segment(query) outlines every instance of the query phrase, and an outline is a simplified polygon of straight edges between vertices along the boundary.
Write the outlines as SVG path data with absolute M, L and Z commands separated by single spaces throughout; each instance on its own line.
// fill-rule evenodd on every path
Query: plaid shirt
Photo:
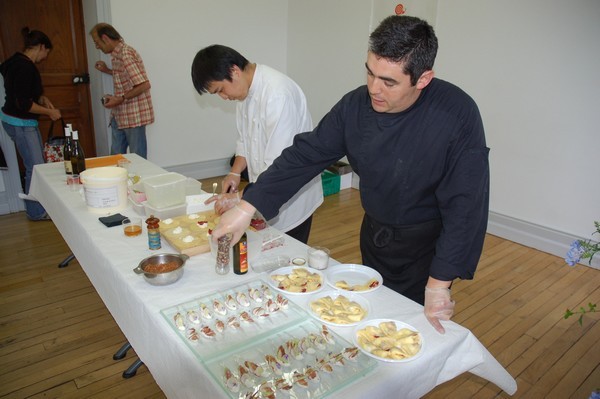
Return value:
M 149 81 L 144 66 L 143 62 L 137 51 L 128 45 L 122 40 L 111 53 L 113 73 L 114 95 L 119 96 L 123 95 L 137 85 Z M 130 128 L 147 125 L 154 122 L 154 114 L 150 92 L 149 90 L 136 97 L 127 99 L 120 105 L 114 108 L 112 112 L 120 129 Z

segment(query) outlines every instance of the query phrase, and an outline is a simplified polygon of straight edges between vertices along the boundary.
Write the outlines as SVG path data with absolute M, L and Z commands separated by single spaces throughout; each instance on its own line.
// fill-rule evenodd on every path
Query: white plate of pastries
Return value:
M 269 274 L 269 282 L 274 289 L 287 294 L 296 295 L 314 294 L 322 290 L 325 285 L 325 276 L 321 271 L 311 268 L 295 266 L 288 266 L 277 269 Z
M 322 322 L 328 324 L 336 326 L 356 326 L 370 314 L 371 310 L 369 303 L 363 296 L 357 295 L 350 292 L 346 292 L 335 290 L 327 290 L 313 296 L 308 303 L 308 307 L 311 314 Z
M 341 264 L 330 267 L 327 271 L 327 281 L 328 285 L 335 289 L 359 293 L 365 293 L 374 291 L 383 285 L 383 280 L 381 274 L 372 268 L 363 265 L 353 264 Z
M 419 331 L 409 324 L 400 321 L 389 319 L 372 319 L 364 322 L 357 326 L 354 332 L 353 337 L 354 344 L 365 354 L 380 361 L 397 363 L 411 361 L 420 357 L 423 351 L 423 338 Z

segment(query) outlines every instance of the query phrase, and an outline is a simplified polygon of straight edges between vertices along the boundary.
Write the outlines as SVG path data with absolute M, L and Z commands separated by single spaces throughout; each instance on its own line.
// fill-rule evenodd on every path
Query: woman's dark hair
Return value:
M 221 45 L 212 45 L 199 51 L 196 55 L 193 61 L 191 70 L 192 80 L 195 88 L 200 95 L 208 91 L 208 87 L 212 82 L 225 80 L 232 81 L 231 73 L 233 66 L 238 66 L 242 71 L 250 63 L 247 59 L 234 49 Z
M 433 69 L 438 47 L 438 41 L 433 29 L 427 22 L 416 17 L 404 16 L 390 16 L 384 19 L 381 23 L 372 33 L 369 40 L 369 50 L 377 56 L 384 58 L 397 63 L 403 63 L 405 73 L 411 77 L 411 82 L 414 86 L 422 74 L 427 71 Z
M 44 47 L 48 49 L 52 49 L 52 44 L 48 36 L 44 33 L 40 31 L 36 30 L 31 30 L 27 27 L 24 27 L 21 31 L 22 37 L 23 35 L 24 41 L 25 49 L 31 48 L 40 45 L 44 45 Z

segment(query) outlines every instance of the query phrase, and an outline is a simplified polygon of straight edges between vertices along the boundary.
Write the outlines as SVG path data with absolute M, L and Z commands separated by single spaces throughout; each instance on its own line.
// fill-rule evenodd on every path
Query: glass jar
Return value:
M 146 220 L 148 235 L 148 244 L 150 250 L 157 250 L 161 248 L 161 240 L 160 236 L 159 223 L 160 219 L 157 218 L 152 215 Z

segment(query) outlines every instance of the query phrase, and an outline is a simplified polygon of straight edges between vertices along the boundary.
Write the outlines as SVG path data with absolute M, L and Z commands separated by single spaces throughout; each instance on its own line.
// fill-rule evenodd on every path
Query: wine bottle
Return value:
M 64 128 L 65 134 L 65 142 L 63 148 L 63 155 L 65 171 L 67 175 L 73 175 L 72 169 L 71 158 L 72 148 L 71 150 L 72 144 L 70 124 L 66 124 L 68 125 Z
M 247 273 L 248 269 L 247 250 L 247 236 L 245 232 L 240 239 L 233 248 L 233 267 L 234 273 L 239 275 Z
M 86 169 L 85 162 L 85 156 L 82 148 L 79 142 L 78 135 L 78 131 L 72 131 L 72 146 L 71 159 L 72 171 L 73 175 L 78 175 Z

